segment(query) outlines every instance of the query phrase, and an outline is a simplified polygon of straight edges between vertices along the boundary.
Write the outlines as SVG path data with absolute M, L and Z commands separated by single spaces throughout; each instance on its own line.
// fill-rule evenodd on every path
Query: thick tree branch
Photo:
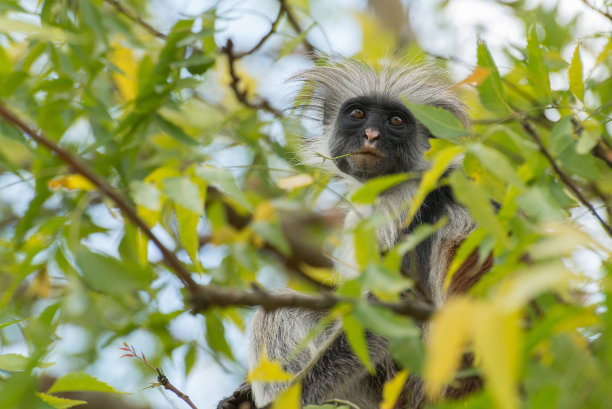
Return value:
M 12 125 L 27 135 L 39 144 L 43 145 L 53 152 L 65 163 L 71 166 L 75 171 L 89 180 L 104 195 L 114 201 L 128 219 L 136 226 L 143 231 L 146 236 L 152 241 L 162 254 L 165 264 L 172 269 L 187 288 L 192 292 L 196 290 L 197 284 L 191 277 L 189 272 L 178 259 L 174 253 L 165 247 L 153 233 L 143 220 L 139 216 L 129 200 L 121 193 L 107 182 L 90 168 L 85 162 L 53 141 L 42 132 L 36 130 L 10 110 L 4 103 L 0 101 L 0 116 Z
M 355 304 L 358 300 L 350 298 L 340 297 L 328 294 L 317 296 L 312 296 L 299 293 L 271 293 L 255 285 L 252 292 L 247 292 L 209 286 L 200 286 L 197 293 L 193 294 L 191 299 L 192 311 L 196 313 L 214 306 L 224 307 L 237 306 L 260 306 L 266 310 L 291 307 L 296 308 L 304 308 L 319 311 L 326 311 L 341 303 Z M 428 320 L 434 312 L 433 306 L 420 302 L 408 301 L 396 303 L 389 303 L 376 300 L 367 300 L 371 305 L 386 308 L 398 314 L 408 316 L 420 321 Z
M 522 127 L 527 133 L 536 143 L 551 165 L 553 169 L 562 181 L 572 192 L 578 199 L 593 215 L 600 223 L 608 235 L 612 236 L 612 228 L 597 212 L 593 206 L 574 183 L 568 175 L 560 168 L 551 154 L 544 145 L 538 133 L 529 121 L 523 117 L 518 118 L 518 119 Z

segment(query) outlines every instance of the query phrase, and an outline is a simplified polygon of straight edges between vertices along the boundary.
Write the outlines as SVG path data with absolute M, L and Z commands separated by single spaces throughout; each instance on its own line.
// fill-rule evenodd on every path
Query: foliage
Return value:
M 328 209 L 330 192 L 343 207 L 372 203 L 380 192 L 413 175 L 399 175 L 371 181 L 357 191 L 339 195 L 327 174 L 297 163 L 303 124 L 256 93 L 256 82 L 240 69 L 242 61 L 265 50 L 279 60 L 313 50 L 307 35 L 315 25 L 305 16 L 301 24 L 290 4 L 284 0 L 270 28 L 250 50 L 237 51 L 231 41 L 222 43 L 218 34 L 224 18 L 215 7 L 193 18 L 181 18 L 165 35 L 147 22 L 147 1 L 79 0 L 25 2 L 9 0 L 0 2 L 0 236 L 0 408 L 67 408 L 83 403 L 56 395 L 61 391 L 123 392 L 124 379 L 90 376 L 101 356 L 98 350 L 143 333 L 153 335 L 148 359 L 156 368 L 182 360 L 186 374 L 208 357 L 239 372 L 243 366 L 225 332 L 230 328 L 246 329 L 245 293 L 262 303 L 272 297 L 252 282 L 269 283 L 271 274 L 298 291 L 316 294 L 331 272 L 325 254 L 333 251 L 339 236 L 335 207 Z M 401 292 L 415 283 L 400 274 L 400 257 L 441 226 L 423 226 L 396 247 L 381 254 L 374 236 L 377 218 L 363 220 L 354 231 L 359 277 L 341 284 L 329 319 L 340 319 L 351 345 L 369 368 L 365 329 L 387 336 L 395 359 L 406 369 L 386 385 L 384 407 L 392 407 L 409 372 L 425 376 L 432 407 L 501 408 L 605 408 L 612 396 L 612 265 L 609 257 L 612 213 L 612 103 L 612 36 L 608 33 L 579 39 L 575 20 L 560 22 L 554 9 L 527 9 L 523 1 L 506 2 L 508 11 L 526 27 L 524 44 L 503 49 L 507 65 L 498 66 L 485 40 L 479 41 L 469 77 L 455 85 L 471 109 L 474 127 L 466 131 L 454 118 L 434 108 L 410 106 L 416 116 L 437 136 L 428 155 L 433 167 L 423 177 L 410 217 L 430 190 L 449 183 L 457 199 L 470 210 L 479 227 L 461 244 L 446 281 L 476 248 L 482 262 L 491 252 L 495 267 L 465 296 L 456 297 L 433 316 L 426 346 L 412 319 L 360 299 L 366 288 L 387 303 L 396 303 Z M 475 372 L 485 377 L 485 389 L 459 402 L 439 402 L 441 388 Z M 79 350 L 56 354 L 66 328 L 78 328 L 85 336 Z M 265 358 L 254 376 L 261 380 L 287 379 L 280 365 Z M 180 337 L 174 327 L 185 320 L 206 331 L 204 336 Z M 290 408 L 300 396 L 297 384 L 280 397 L 276 407 Z M 374 60 L 389 48 L 368 41 L 363 55 Z M 476 366 L 470 372 L 458 367 L 464 351 L 474 351 Z M 464 169 L 441 179 L 452 160 L 462 160 Z M 48 389 L 39 384 L 46 370 L 60 378 Z M 598 266 L 594 271 L 576 255 L 587 252 Z M 364 32 L 377 33 L 373 19 L 363 17 Z M 401 52 L 408 56 L 420 54 L 415 43 Z M 306 1 L 295 7 L 307 13 Z

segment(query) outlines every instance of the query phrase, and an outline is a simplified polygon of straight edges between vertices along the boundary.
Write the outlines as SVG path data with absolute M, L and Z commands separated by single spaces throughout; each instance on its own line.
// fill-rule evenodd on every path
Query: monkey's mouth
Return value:
M 385 156 L 382 152 L 371 146 L 365 146 L 360 149 L 352 152 L 350 156 L 348 156 L 348 160 L 351 165 L 355 170 L 363 171 L 374 170 L 371 168 L 376 168 L 385 157 Z

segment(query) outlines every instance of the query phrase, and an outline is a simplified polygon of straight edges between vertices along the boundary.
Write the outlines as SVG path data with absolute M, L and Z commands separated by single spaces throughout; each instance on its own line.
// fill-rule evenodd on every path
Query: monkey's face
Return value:
M 331 155 L 336 158 L 336 166 L 343 172 L 363 181 L 375 177 L 383 175 L 402 172 L 421 171 L 426 168 L 426 163 L 423 158 L 424 152 L 429 148 L 428 133 L 424 127 L 418 123 L 409 111 L 399 102 L 372 97 L 358 97 L 347 101 L 340 107 L 333 134 L 329 141 Z

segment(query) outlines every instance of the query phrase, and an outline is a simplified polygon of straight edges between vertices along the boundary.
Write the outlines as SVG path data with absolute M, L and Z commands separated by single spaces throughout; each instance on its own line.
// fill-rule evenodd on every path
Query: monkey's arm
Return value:
M 327 329 L 292 359 L 287 360 L 301 341 L 317 324 L 323 314 L 296 308 L 276 310 L 268 313 L 259 310 L 253 318 L 250 345 L 250 367 L 255 368 L 264 350 L 269 358 L 283 362 L 286 371 L 296 374 L 295 382 L 301 382 L 302 388 L 301 405 L 320 404 L 329 399 L 342 399 L 351 401 L 363 409 L 376 408 L 381 397 L 380 386 L 396 368 L 387 350 L 387 342 L 382 337 L 372 334 L 367 334 L 371 362 L 377 370 L 377 374 L 371 375 L 352 351 L 340 327 L 336 323 Z M 270 383 L 254 382 L 252 386 L 254 401 L 259 408 L 275 400 L 282 391 L 289 387 L 290 383 Z

